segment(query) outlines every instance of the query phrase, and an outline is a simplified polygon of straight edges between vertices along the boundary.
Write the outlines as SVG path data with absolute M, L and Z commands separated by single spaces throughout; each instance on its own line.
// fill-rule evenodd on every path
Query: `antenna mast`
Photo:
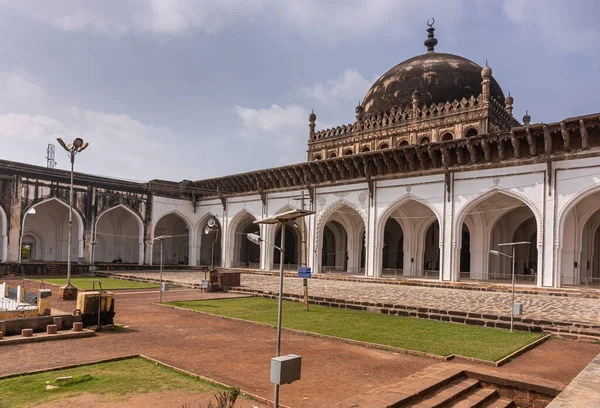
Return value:
M 55 168 L 56 164 L 57 164 L 55 160 L 55 145 L 53 144 L 48 144 L 47 149 L 47 157 L 46 155 L 47 163 L 47 168 Z

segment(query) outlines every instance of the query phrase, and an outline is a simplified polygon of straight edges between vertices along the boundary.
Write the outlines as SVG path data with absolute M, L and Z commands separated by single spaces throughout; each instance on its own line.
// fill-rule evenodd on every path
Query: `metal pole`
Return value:
M 163 241 L 165 241 L 161 239 L 160 241 L 161 245 L 160 254 L 160 279 L 159 298 L 159 303 L 162 303 L 163 281 Z
M 515 283 L 515 260 L 516 262 L 515 254 L 516 246 L 512 244 L 512 260 L 511 258 L 512 266 L 512 279 L 511 308 L 511 312 L 510 331 L 513 332 L 514 311 Z
M 279 287 L 278 310 L 277 335 L 277 344 L 276 357 L 280 357 L 281 330 L 282 306 L 282 301 L 284 276 L 283 267 L 284 263 L 285 241 L 285 229 L 286 225 L 285 222 L 281 222 L 281 234 L 280 257 L 280 282 Z M 279 408 L 279 385 L 275 383 L 274 402 L 274 407 Z
M 69 202 L 69 223 L 67 257 L 67 286 L 71 285 L 70 284 L 71 272 L 71 252 L 72 230 L 72 218 L 73 196 L 73 183 L 74 161 L 75 155 L 74 151 L 70 151 L 71 161 L 70 187 Z

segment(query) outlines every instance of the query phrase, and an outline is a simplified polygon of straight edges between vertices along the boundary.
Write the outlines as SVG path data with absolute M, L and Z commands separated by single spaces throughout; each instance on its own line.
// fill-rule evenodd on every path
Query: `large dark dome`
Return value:
M 481 93 L 481 75 L 482 67 L 472 61 L 456 55 L 432 52 L 414 57 L 395 66 L 379 78 L 372 86 L 365 96 L 362 106 L 367 114 L 386 110 L 392 107 L 412 105 L 412 93 L 417 89 L 420 93 L 420 107 L 424 104 L 452 102 L 456 99 L 460 101 L 463 97 L 468 98 L 472 95 L 476 97 Z M 490 94 L 503 104 L 505 99 L 502 90 L 496 80 L 492 77 L 490 87 Z

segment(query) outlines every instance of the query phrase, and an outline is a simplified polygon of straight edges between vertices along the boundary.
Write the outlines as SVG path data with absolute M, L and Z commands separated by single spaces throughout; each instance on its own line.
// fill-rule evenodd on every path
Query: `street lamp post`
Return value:
M 60 287 L 59 292 L 59 298 L 63 300 L 75 300 L 77 297 L 77 288 L 71 284 L 70 280 L 71 276 L 71 251 L 72 229 L 73 201 L 73 180 L 75 155 L 88 147 L 89 143 L 80 138 L 75 139 L 72 144 L 66 144 L 61 138 L 57 138 L 57 140 L 62 147 L 69 153 L 71 165 L 70 178 L 69 207 L 69 226 L 67 247 L 67 281 L 66 285 Z
M 220 229 L 215 218 L 210 218 L 207 223 L 206 228 L 205 226 L 204 233 L 207 235 L 214 232 L 216 234 L 213 240 L 211 252 L 211 257 L 210 270 L 214 269 L 214 248 L 218 238 Z
M 511 292 L 511 304 L 510 327 L 510 331 L 513 332 L 514 315 L 515 295 L 515 269 L 516 247 L 518 245 L 529 245 L 530 242 L 523 241 L 525 242 L 515 242 L 498 244 L 498 246 L 510 246 L 512 249 L 512 255 L 507 254 L 496 250 L 490 250 L 490 254 L 497 256 L 503 256 L 511 259 L 512 266 L 512 270 L 511 275 L 512 275 Z
M 159 303 L 162 303 L 163 289 L 163 241 L 172 236 L 165 235 L 161 235 L 161 236 L 156 237 L 152 240 L 146 241 L 149 245 L 154 245 L 154 241 L 159 241 L 160 243 L 160 269 L 159 280 L 160 284 L 159 291 Z
M 250 241 L 258 245 L 262 242 L 264 242 L 272 246 L 280 251 L 280 276 L 279 287 L 278 308 L 277 331 L 276 357 L 280 357 L 281 335 L 282 305 L 284 274 L 283 270 L 284 265 L 285 243 L 285 230 L 286 222 L 295 220 L 315 213 L 314 211 L 300 210 L 294 209 L 272 217 L 256 221 L 255 224 L 281 224 L 281 240 L 280 247 L 264 240 L 257 234 L 248 233 L 247 237 Z M 279 408 L 279 384 L 275 382 L 274 401 L 274 407 Z

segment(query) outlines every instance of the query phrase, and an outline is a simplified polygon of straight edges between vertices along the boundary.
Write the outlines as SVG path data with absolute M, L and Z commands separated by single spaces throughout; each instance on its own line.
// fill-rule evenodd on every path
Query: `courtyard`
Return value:
M 82 364 L 104 359 L 142 354 L 193 373 L 199 374 L 268 399 L 272 398 L 272 385 L 269 381 L 269 360 L 275 351 L 275 331 L 270 327 L 172 308 L 157 306 L 158 291 L 154 289 L 125 289 L 115 291 L 116 314 L 115 321 L 125 326 L 118 331 L 101 331 L 93 338 L 6 346 L 2 348 L 3 355 L 10 356 L 0 368 L 0 375 L 51 368 L 75 363 Z M 282 354 L 296 353 L 303 356 L 302 380 L 282 387 L 282 404 L 295 407 L 327 407 L 353 396 L 364 393 L 381 386 L 397 382 L 427 367 L 450 364 L 437 359 L 375 349 L 292 332 L 284 331 L 282 339 Z M 550 340 L 499 368 L 484 367 L 492 372 L 518 377 L 536 378 L 564 386 L 600 352 L 600 345 L 562 340 Z M 175 288 L 164 293 L 164 302 L 183 302 L 201 299 L 238 298 L 240 294 L 224 293 L 204 293 L 195 289 Z M 74 302 L 55 300 L 54 307 L 67 312 L 74 309 Z M 286 289 L 294 284 L 286 282 Z M 471 365 L 481 370 L 479 364 Z M 55 292 L 59 287 L 51 286 Z

